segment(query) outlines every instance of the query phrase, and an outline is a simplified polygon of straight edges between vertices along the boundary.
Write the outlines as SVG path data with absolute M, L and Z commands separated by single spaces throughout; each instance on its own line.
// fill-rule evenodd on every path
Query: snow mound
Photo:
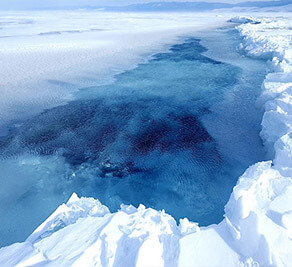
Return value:
M 79 198 L 74 193 L 67 203 L 62 205 L 40 226 L 31 235 L 25 242 L 16 244 L 0 249 L 0 266 L 164 266 L 290 266 L 292 261 L 292 118 L 292 51 L 291 42 L 292 34 L 288 30 L 292 25 L 292 19 L 272 19 L 266 18 L 253 20 L 241 18 L 240 23 L 246 23 L 237 27 L 243 39 L 241 49 L 250 56 L 270 59 L 272 72 L 267 77 L 263 84 L 263 94 L 259 101 L 265 110 L 263 119 L 261 136 L 270 153 L 275 156 L 273 161 L 261 162 L 250 167 L 239 179 L 225 208 L 225 218 L 220 224 L 200 228 L 197 224 L 184 219 L 177 225 L 174 219 L 163 211 L 158 211 L 142 206 L 137 207 L 122 205 L 118 212 L 112 213 L 97 200 L 90 198 Z
M 175 220 L 163 211 L 157 211 L 141 205 L 137 208 L 123 204 L 118 212 L 112 213 L 97 200 L 90 198 L 79 198 L 74 193 L 67 203 L 60 206 L 43 224 L 38 227 L 24 243 L 17 243 L 0 250 L 0 266 L 157 266 L 200 266 L 204 265 L 213 266 L 237 266 L 241 264 L 257 266 L 253 264 L 287 266 L 291 260 L 292 250 L 291 232 L 292 222 L 292 179 L 284 177 L 276 170 L 271 167 L 271 162 L 263 162 L 250 167 L 240 179 L 226 207 L 226 218 L 220 224 L 202 228 L 185 218 L 177 225 Z M 208 254 L 212 250 L 212 257 Z
M 40 226 L 34 232 L 24 243 L 10 246 L 1 250 L 0 266 L 24 266 L 36 264 L 59 266 L 132 266 L 136 264 L 140 265 L 159 266 L 167 263 L 172 264 L 178 261 L 179 251 L 179 239 L 199 230 L 197 224 L 190 222 L 186 219 L 182 220 L 180 227 L 177 226 L 175 220 L 164 212 L 145 208 L 142 204 L 137 208 L 131 206 L 121 205 L 121 210 L 113 214 L 97 200 L 90 198 L 79 198 L 74 193 L 67 203 L 62 205 Z M 11 256 L 15 251 L 17 255 Z
M 255 18 L 244 16 L 237 16 L 235 17 L 234 17 L 228 20 L 228 22 L 237 23 L 242 24 L 251 23 L 255 24 L 260 23 L 259 20 L 258 20 Z

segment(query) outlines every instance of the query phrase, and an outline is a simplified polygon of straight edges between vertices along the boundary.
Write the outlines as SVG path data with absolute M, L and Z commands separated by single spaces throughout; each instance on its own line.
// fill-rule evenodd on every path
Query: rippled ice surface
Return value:
M 262 159 L 261 143 L 257 135 L 259 130 L 261 113 L 254 108 L 254 102 L 259 90 L 263 74 L 260 70 L 247 72 L 240 68 L 211 59 L 201 54 L 207 50 L 200 45 L 200 39 L 190 38 L 183 43 L 173 46 L 169 52 L 155 55 L 148 63 L 139 65 L 136 69 L 122 73 L 116 77 L 115 83 L 105 86 L 83 89 L 76 96 L 77 100 L 66 105 L 54 108 L 13 127 L 9 135 L 0 140 L 0 152 L 1 158 L 0 171 L 5 179 L 0 180 L 0 210 L 1 214 L 0 235 L 0 246 L 22 240 L 63 201 L 74 191 L 83 196 L 92 196 L 99 199 L 113 211 L 118 209 L 121 202 L 136 205 L 140 203 L 158 209 L 164 209 L 177 219 L 186 217 L 203 225 L 217 223 L 222 219 L 224 206 L 228 199 L 238 177 L 248 165 Z M 245 106 L 245 112 L 240 111 Z

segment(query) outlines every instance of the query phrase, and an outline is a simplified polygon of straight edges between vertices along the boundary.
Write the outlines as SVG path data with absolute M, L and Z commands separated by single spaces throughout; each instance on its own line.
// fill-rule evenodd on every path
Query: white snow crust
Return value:
M 170 44 L 177 42 L 182 35 L 191 33 L 199 29 L 211 28 L 225 23 L 224 19 L 215 15 L 189 14 L 172 14 L 171 18 L 166 13 L 116 13 L 102 12 L 97 10 L 51 11 L 0 11 L 0 53 L 1 57 L 0 72 L 0 136 L 6 134 L 6 125 L 12 121 L 17 122 L 38 113 L 48 108 L 63 104 L 74 99 L 73 92 L 85 87 L 96 86 L 98 81 L 102 84 L 111 82 L 114 75 L 122 71 L 133 68 L 138 64 L 143 62 L 151 55 L 168 49 Z
M 225 218 L 220 224 L 202 228 L 185 218 L 177 225 L 174 219 L 163 211 L 158 211 L 142 206 L 137 207 L 122 205 L 118 212 L 112 213 L 97 200 L 90 198 L 80 198 L 74 193 L 67 203 L 62 205 L 22 243 L 18 243 L 0 249 L 0 266 L 198 266 L 290 266 L 292 262 L 292 101 L 292 19 L 284 18 L 234 18 L 232 22 L 245 23 L 236 27 L 242 37 L 241 50 L 249 56 L 269 59 L 271 71 L 263 83 L 263 93 L 257 104 L 265 109 L 262 123 L 261 137 L 274 160 L 265 162 L 260 162 L 248 168 L 239 179 L 225 208 Z

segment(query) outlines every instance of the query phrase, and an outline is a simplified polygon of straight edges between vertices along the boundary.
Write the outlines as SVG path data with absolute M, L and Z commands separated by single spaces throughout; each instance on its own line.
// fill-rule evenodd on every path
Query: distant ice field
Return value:
M 0 246 L 24 240 L 38 224 L 44 220 L 54 209 L 74 192 L 84 196 L 92 196 L 99 199 L 113 211 L 117 210 L 121 203 L 138 205 L 142 203 L 156 209 L 164 209 L 177 219 L 187 217 L 203 226 L 222 221 L 223 209 L 238 178 L 248 166 L 265 158 L 259 134 L 262 111 L 255 108 L 255 101 L 261 90 L 260 86 L 265 74 L 265 66 L 263 62 L 244 58 L 235 51 L 239 41 L 235 33 L 225 28 L 206 32 L 197 33 L 197 37 L 185 38 L 165 52 L 157 53 L 148 60 L 134 68 L 116 75 L 114 80 L 97 86 L 90 86 L 71 93 L 72 100 L 68 103 L 47 110 L 26 120 L 10 126 L 10 133 L 2 137 L 0 143 L 0 172 L 2 176 L 0 182 L 0 212 L 7 215 L 1 218 L 0 232 L 2 237 Z M 62 90 L 67 87 L 65 83 L 55 81 L 55 85 Z M 211 47 L 215 40 L 220 40 L 215 47 Z M 202 44 L 208 46 L 209 52 Z
M 0 12 L 0 51 L 1 55 L 0 74 L 0 135 L 6 134 L 8 126 L 12 120 L 16 123 L 20 120 L 39 113 L 44 109 L 63 104 L 73 99 L 72 92 L 86 86 L 108 83 L 114 75 L 126 69 L 130 69 L 145 61 L 154 53 L 167 50 L 169 44 L 174 43 L 183 35 L 191 33 L 199 29 L 214 27 L 225 23 L 224 19 L 215 15 L 204 16 L 196 14 L 173 14 L 170 18 L 167 14 L 123 13 L 108 13 L 97 11 L 84 11 L 60 11 Z

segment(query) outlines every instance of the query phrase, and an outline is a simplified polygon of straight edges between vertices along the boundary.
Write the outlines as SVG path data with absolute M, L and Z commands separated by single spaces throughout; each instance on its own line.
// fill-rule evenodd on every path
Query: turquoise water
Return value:
M 3 188 L 10 189 L 2 192 L 0 211 L 8 215 L 0 220 L 0 246 L 22 240 L 63 201 L 74 191 L 81 196 L 91 196 L 97 198 L 112 211 L 117 210 L 121 203 L 132 204 L 136 206 L 142 203 L 148 207 L 163 209 L 177 219 L 186 217 L 203 225 L 218 223 L 223 219 L 224 207 L 238 178 L 249 165 L 264 158 L 261 142 L 259 138 L 261 111 L 254 108 L 255 100 L 260 91 L 260 85 L 264 75 L 263 67 L 246 72 L 243 68 L 212 59 L 204 55 L 205 49 L 197 38 L 187 38 L 180 44 L 175 45 L 167 52 L 154 55 L 148 63 L 140 65 L 136 68 L 118 75 L 114 83 L 108 85 L 83 89 L 76 94 L 76 100 L 62 106 L 47 110 L 41 114 L 21 123 L 0 141 L 1 171 L 7 179 L 2 181 Z M 15 197 L 11 196 L 8 190 L 16 191 Z M 22 224 L 16 223 L 21 218 Z

